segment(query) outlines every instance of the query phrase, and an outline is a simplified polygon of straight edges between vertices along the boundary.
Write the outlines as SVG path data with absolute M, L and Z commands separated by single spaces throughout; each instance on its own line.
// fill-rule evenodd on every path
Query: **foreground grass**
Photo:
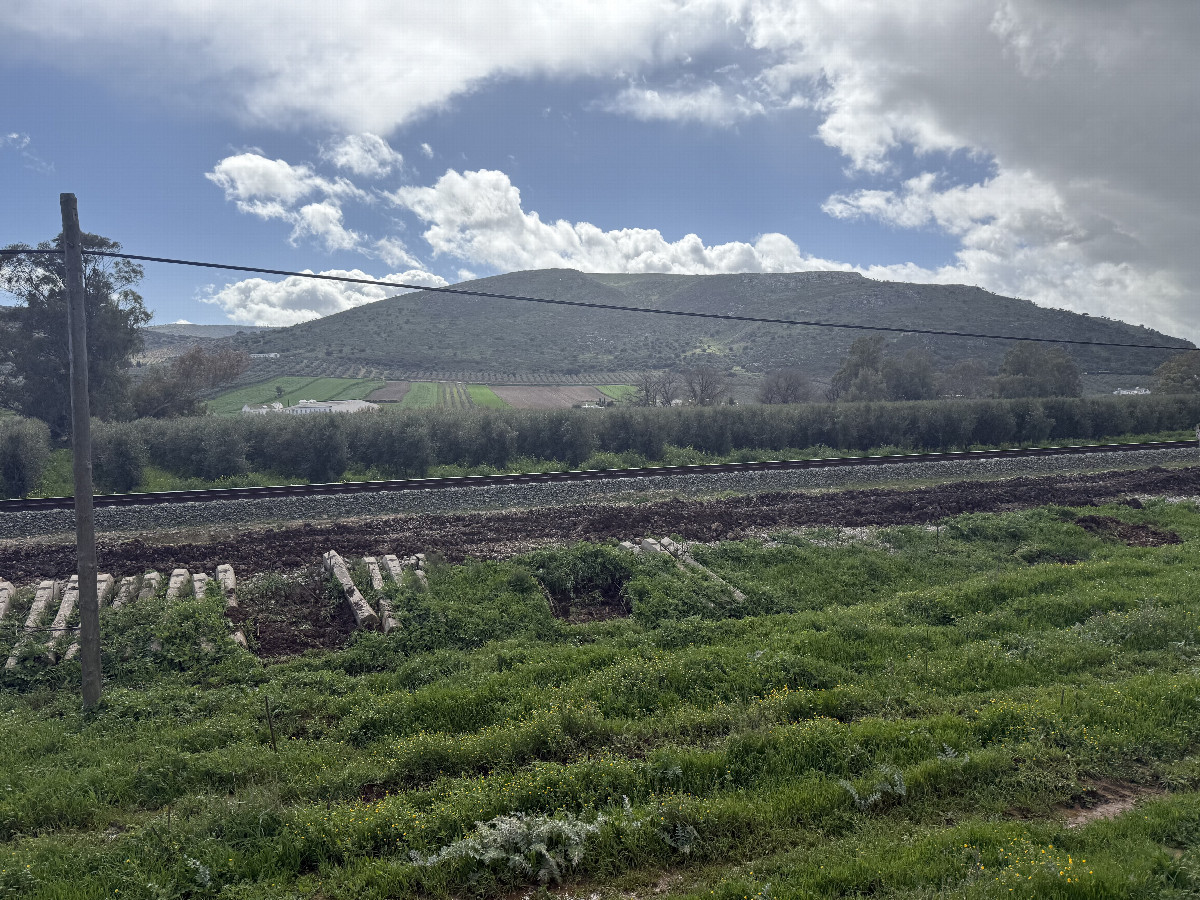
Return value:
M 219 415 L 238 415 L 246 404 L 259 405 L 278 401 L 285 404 L 293 404 L 301 400 L 338 400 L 361 399 L 385 385 L 383 380 L 320 377 L 286 376 L 224 392 L 207 403 L 210 412 Z
M 720 897 L 1183 897 L 1200 890 L 1200 673 L 1200 510 L 1156 503 L 1146 509 L 1041 510 L 951 519 L 937 531 L 894 527 L 854 541 L 833 528 L 696 550 L 698 558 L 745 594 L 744 600 L 662 558 L 633 557 L 593 544 L 500 562 L 432 566 L 428 594 L 410 584 L 389 589 L 401 627 L 391 635 L 361 634 L 347 648 L 265 665 L 232 647 L 218 597 L 168 605 L 161 599 L 105 614 L 107 693 L 102 710 L 78 711 L 76 663 L 6 675 L 0 697 L 0 897 L 282 897 L 505 896 L 522 885 L 583 893 Z M 1100 777 L 1153 792 L 1134 812 L 1069 830 L 1057 810 Z M 1132 549 L 1074 524 L 1082 512 L 1175 531 L 1182 544 Z M 627 603 L 632 617 L 572 625 L 552 616 L 551 602 L 578 615 Z M 251 609 L 282 601 L 278 577 L 244 586 Z M 16 631 L 12 616 L 0 628 L 0 653 L 8 653 Z M 318 583 L 309 603 L 334 605 Z

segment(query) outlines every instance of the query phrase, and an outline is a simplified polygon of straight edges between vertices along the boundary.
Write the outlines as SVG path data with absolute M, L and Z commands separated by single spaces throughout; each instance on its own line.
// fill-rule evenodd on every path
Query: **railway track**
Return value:
M 94 497 L 95 507 L 113 507 L 295 497 L 329 496 L 380 492 L 413 491 L 520 484 L 652 478 L 682 475 L 744 473 L 847 467 L 866 467 L 937 462 L 997 460 L 1012 458 L 1079 455 L 1105 453 L 1135 453 L 1142 451 L 1181 450 L 1198 446 L 1195 440 L 1037 447 L 1005 450 L 964 451 L 753 462 L 494 475 L 404 479 L 305 485 L 207 489 L 103 495 Z M 8 512 L 73 509 L 75 501 L 70 497 L 0 500 L 0 514 Z

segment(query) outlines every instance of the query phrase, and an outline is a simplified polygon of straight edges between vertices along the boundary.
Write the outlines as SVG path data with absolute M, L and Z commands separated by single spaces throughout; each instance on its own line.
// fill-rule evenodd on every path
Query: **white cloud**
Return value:
M 226 285 L 218 290 L 213 285 L 198 297 L 201 301 L 219 306 L 233 323 L 279 327 L 297 324 L 407 292 L 401 288 L 315 280 L 292 276 L 279 281 L 252 278 Z M 448 283 L 441 277 L 419 270 L 413 270 L 385 276 L 383 280 L 430 287 L 444 286 Z M 371 278 L 366 273 L 356 270 L 330 270 L 318 274 L 355 278 Z
M 375 134 L 365 133 L 348 135 L 336 144 L 323 150 L 321 156 L 340 168 L 347 169 L 359 177 L 378 178 L 400 168 L 403 163 L 403 156 L 391 148 L 387 141 Z
M 423 155 L 427 158 L 432 159 L 434 154 L 433 149 L 429 143 L 425 143 L 423 142 L 420 146 Z
M 737 272 L 789 271 L 800 269 L 850 269 L 845 265 L 807 256 L 786 236 L 778 234 L 761 235 L 754 243 L 734 242 L 708 246 L 694 233 L 672 242 L 655 229 L 632 228 L 604 231 L 587 222 L 543 222 L 537 213 L 523 210 L 519 190 L 504 172 L 488 170 L 461 172 L 449 170 L 431 187 L 401 187 L 387 196 L 396 204 L 414 213 L 429 226 L 423 234 L 436 255 L 449 255 L 471 263 L 505 271 L 534 268 L 567 267 L 603 272 L 652 272 L 706 274 Z
M 220 160 L 205 177 L 224 190 L 226 199 L 234 202 L 240 211 L 268 220 L 279 219 L 293 226 L 289 241 L 294 244 L 306 237 L 316 238 L 329 251 L 360 249 L 362 236 L 344 227 L 341 203 L 344 199 L 370 201 L 370 196 L 344 178 L 328 179 L 315 173 L 311 166 L 293 165 L 281 159 L 271 160 L 257 153 L 247 152 Z M 323 195 L 321 199 L 301 206 L 296 204 L 314 194 Z
M 221 159 L 205 177 L 224 190 L 226 199 L 234 201 L 242 211 L 273 218 L 276 209 L 290 207 L 302 199 L 316 193 L 332 197 L 366 200 L 368 195 L 343 178 L 331 180 L 318 175 L 308 165 L 292 165 L 281 159 L 272 160 L 254 152 L 246 152 Z
M 752 0 L 746 19 L 751 43 L 774 60 L 759 76 L 784 103 L 810 106 L 821 113 L 820 138 L 845 156 L 854 170 L 889 178 L 899 150 L 913 150 L 919 163 L 933 154 L 961 152 L 991 164 L 992 174 L 975 185 L 951 185 L 931 171 L 900 185 L 834 195 L 824 208 L 834 216 L 875 218 L 903 228 L 931 227 L 960 239 L 954 263 L 936 270 L 910 269 L 919 280 L 958 280 L 1068 308 L 1137 321 L 1178 334 L 1200 337 L 1189 299 L 1200 285 L 1200 257 L 1191 250 L 1200 227 L 1200 179 L 1195 178 L 1194 149 L 1200 142 L 1200 59 L 1193 51 L 1200 39 L 1200 19 L 1192 5 L 1160 0 L 1099 4 L 1036 0 L 880 0 L 866 7 L 821 0 L 804 3 Z
M 1200 255 L 1193 250 L 1200 224 L 1200 180 L 1195 175 L 1194 148 L 1200 145 L 1200 15 L 1188 0 L 921 0 L 871 0 L 624 0 L 566 4 L 553 0 L 445 0 L 437 4 L 360 0 L 331 9 L 321 0 L 298 0 L 286 5 L 228 0 L 80 3 L 73 0 L 10 0 L 0 6 L 0 51 L 11 65 L 30 58 L 171 98 L 198 84 L 216 111 L 232 110 L 257 123 L 291 128 L 307 124 L 354 133 L 384 134 L 495 79 L 600 77 L 624 84 L 652 77 L 666 84 L 701 65 L 695 61 L 737 49 L 746 87 L 629 88 L 610 103 L 632 117 L 732 124 L 762 108 L 807 107 L 820 117 L 819 137 L 846 158 L 852 178 L 868 174 L 881 181 L 877 197 L 843 190 L 828 209 L 876 215 L 901 228 L 914 216 L 963 240 L 951 269 L 958 278 L 1003 291 L 1020 284 L 1024 295 L 1200 337 L 1190 304 L 1200 286 Z M 933 174 L 945 164 L 940 154 L 966 154 L 992 168 L 975 193 L 961 192 L 939 180 L 919 203 L 895 174 L 911 157 Z M 287 202 L 278 195 L 234 198 L 253 214 L 284 219 L 302 201 L 336 196 L 322 187 Z M 1018 211 L 1004 191 L 1024 181 L 1037 187 L 1037 203 L 1026 197 Z M 694 82 L 726 85 L 720 67 Z M 893 207 L 917 204 L 902 216 Z M 575 236 L 586 247 L 582 223 Z
M 23 161 L 24 168 L 31 170 L 43 175 L 52 173 L 54 169 L 53 163 L 45 161 L 33 150 L 31 137 L 24 133 L 13 132 L 5 134 L 0 134 L 0 151 L 10 150 L 18 154 Z
M 704 87 L 661 90 L 633 86 L 627 87 L 602 106 L 608 111 L 628 115 L 639 120 L 694 121 L 713 126 L 730 126 L 745 118 L 765 114 L 766 108 L 761 101 L 710 83 Z
M 9 0 L 0 6 L 0 52 L 8 61 L 32 57 L 173 99 L 184 87 L 199 86 L 215 110 L 235 110 L 244 118 L 277 126 L 315 124 L 346 131 L 385 134 L 422 112 L 436 108 L 492 78 L 609 75 L 651 63 L 681 61 L 694 51 L 730 36 L 731 4 L 725 0 L 607 0 L 603 3 L 564 3 L 559 0 L 446 0 L 433 4 L 419 0 L 357 0 L 332 7 L 326 0 L 295 0 L 286 4 L 220 0 L 157 0 L 111 0 L 103 5 L 81 4 L 74 0 Z

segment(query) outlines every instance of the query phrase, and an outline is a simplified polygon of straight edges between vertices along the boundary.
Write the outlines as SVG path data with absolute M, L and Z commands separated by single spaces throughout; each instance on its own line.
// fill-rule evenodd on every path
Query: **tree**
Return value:
M 682 386 L 679 374 L 671 370 L 666 370 L 658 377 L 658 396 L 664 406 L 671 406 L 674 401 L 679 398 Z
M 855 340 L 842 364 L 834 375 L 828 393 L 830 400 L 849 399 L 846 395 L 859 377 L 865 371 L 879 373 L 883 358 L 883 338 L 879 336 L 873 337 L 862 337 Z
M 914 348 L 901 357 L 889 356 L 884 359 L 879 370 L 885 383 L 887 399 L 897 401 L 930 399 L 936 395 L 936 391 L 932 361 L 927 352 Z
M 723 401 L 729 392 L 723 374 L 715 368 L 710 366 L 702 366 L 686 370 L 683 374 L 684 387 L 690 402 L 696 405 L 707 406 L 717 405 Z
M 1073 359 L 1065 350 L 1059 347 L 1048 348 L 1041 344 L 1029 341 L 1020 341 L 1005 354 L 995 388 L 997 396 L 1006 398 L 1065 396 L 1081 396 L 1082 388 L 1078 368 Z
M 658 376 L 651 372 L 642 372 L 636 377 L 634 385 L 633 403 L 638 406 L 648 407 L 657 405 L 659 396 L 659 381 Z
M 1200 393 L 1200 350 L 1194 350 L 1174 355 L 1156 369 L 1155 374 L 1157 391 L 1164 393 Z
M 169 365 L 159 366 L 138 380 L 132 392 L 132 402 L 135 415 L 141 417 L 167 418 L 203 414 L 202 393 L 233 381 L 251 367 L 248 353 L 225 348 L 207 352 L 202 346 L 194 346 L 173 360 Z
M 0 418 L 0 496 L 11 497 L 24 497 L 37 488 L 50 453 L 49 433 L 45 424 L 39 421 L 14 417 Z
M 36 253 L 28 245 L 16 244 L 4 249 L 28 251 L 19 255 L 0 257 L 0 289 L 16 297 L 18 304 L 5 311 L 0 334 L 0 401 L 27 416 L 45 421 L 56 439 L 69 435 L 71 418 L 65 269 L 61 255 Z M 138 329 L 150 321 L 151 315 L 134 289 L 143 276 L 143 269 L 131 261 L 86 255 L 87 250 L 120 251 L 120 244 L 96 234 L 83 234 L 88 355 L 89 399 L 92 416 L 102 419 L 118 419 L 129 413 L 129 359 L 143 345 Z M 36 250 L 62 249 L 61 235 L 52 242 L 41 242 Z
M 765 378 L 758 393 L 758 402 L 766 404 L 789 404 L 805 402 L 812 398 L 812 388 L 807 378 L 799 369 L 787 368 L 770 372 Z

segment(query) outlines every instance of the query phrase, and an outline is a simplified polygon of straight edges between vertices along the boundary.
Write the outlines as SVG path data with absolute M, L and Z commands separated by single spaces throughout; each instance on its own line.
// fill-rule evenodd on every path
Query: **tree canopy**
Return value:
M 250 367 L 250 358 L 247 353 L 226 347 L 209 351 L 200 346 L 194 346 L 176 358 L 168 365 L 156 366 L 154 370 L 138 379 L 132 393 L 133 412 L 138 417 L 168 418 L 204 414 L 205 410 L 201 397 L 204 392 L 233 381 Z
M 66 437 L 70 430 L 70 402 L 67 297 L 63 256 L 33 251 L 62 249 L 61 235 L 52 242 L 42 242 L 35 248 L 17 243 L 4 249 L 26 251 L 17 255 L 0 257 L 0 290 L 15 296 L 18 304 L 4 309 L 0 322 L 0 402 L 26 416 L 44 420 L 56 438 Z M 96 234 L 83 234 L 90 406 L 93 417 L 105 419 L 121 418 L 130 412 L 128 360 L 143 346 L 138 329 L 152 318 L 135 288 L 143 276 L 143 269 L 131 261 L 86 255 L 87 250 L 119 251 L 121 244 Z
M 1052 347 L 1029 341 L 1022 341 L 1015 344 L 1005 355 L 995 384 L 996 396 L 1003 398 L 1066 396 L 1073 397 L 1082 396 L 1082 388 L 1078 366 L 1068 352 L 1060 347 Z
M 830 400 L 856 401 L 928 399 L 937 396 L 932 361 L 925 351 L 913 348 L 902 356 L 885 354 L 883 337 L 875 336 L 855 340 L 841 366 L 833 377 L 829 392 Z
M 1192 350 L 1171 357 L 1156 369 L 1155 374 L 1157 390 L 1162 393 L 1200 393 L 1200 350 Z

